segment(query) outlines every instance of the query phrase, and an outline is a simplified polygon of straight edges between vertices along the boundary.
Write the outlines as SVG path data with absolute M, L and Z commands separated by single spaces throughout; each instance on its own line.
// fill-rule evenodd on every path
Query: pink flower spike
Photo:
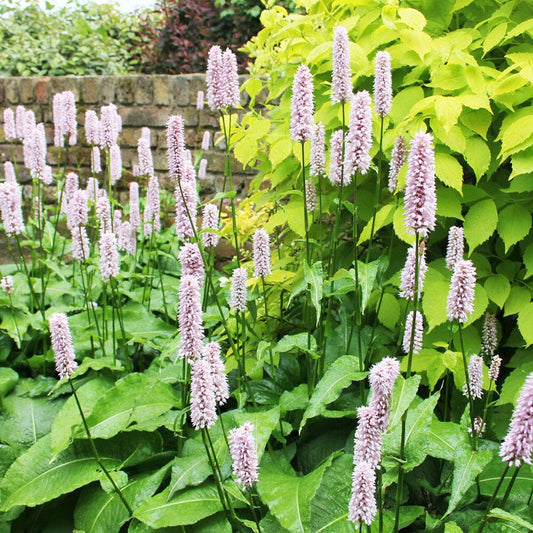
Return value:
M 345 141 L 346 145 L 345 150 L 345 176 L 352 175 L 358 172 L 365 175 L 370 167 L 371 159 L 370 154 L 370 150 L 372 143 L 372 122 L 371 99 L 368 91 L 359 91 L 353 97 L 351 103 L 351 107 L 349 129 Z
M 409 300 L 414 300 L 415 291 L 416 265 L 416 249 L 414 244 L 409 250 L 405 264 L 401 273 L 400 296 Z M 419 246 L 418 263 L 418 284 L 417 289 L 419 294 L 422 292 L 426 273 L 428 268 L 426 263 L 425 254 L 425 243 L 421 242 Z
M 233 271 L 231 283 L 231 292 L 230 307 L 236 311 L 245 312 L 246 308 L 247 291 L 246 287 L 247 277 L 247 272 L 245 268 L 237 268 Z
M 100 270 L 102 281 L 106 282 L 112 278 L 117 277 L 120 271 L 119 268 L 119 256 L 117 248 L 117 242 L 115 234 L 111 231 L 104 233 L 100 239 Z
M 69 378 L 74 372 L 77 366 L 71 333 L 69 328 L 67 315 L 62 313 L 55 313 L 49 316 L 50 337 L 55 357 L 56 372 L 57 371 L 60 379 Z
M 481 348 L 482 354 L 490 356 L 494 355 L 495 352 L 498 345 L 498 338 L 496 317 L 493 313 L 487 312 L 485 315 L 482 332 L 482 339 Z
M 343 160 L 343 134 L 342 130 L 337 130 L 332 135 L 330 141 L 330 155 L 329 178 L 333 185 L 340 185 L 343 179 L 343 185 L 348 185 L 351 181 L 351 175 L 343 175 L 343 169 L 344 165 Z
M 170 177 L 175 181 L 183 178 L 184 174 L 185 158 L 185 153 L 186 147 L 185 143 L 184 124 L 182 117 L 178 115 L 174 115 L 169 117 L 167 124 L 167 154 Z
M 408 232 L 413 233 L 418 233 L 423 237 L 427 237 L 430 231 L 434 231 L 436 219 L 435 162 L 433 144 L 433 138 L 431 134 L 421 132 L 416 134 L 411 143 L 408 159 L 407 181 L 405 195 L 405 225 Z
M 5 108 L 3 114 L 4 124 L 4 128 L 5 140 L 10 142 L 15 141 L 17 137 L 16 133 L 15 118 L 15 114 L 11 108 Z
M 199 166 L 198 175 L 198 179 L 200 179 L 201 180 L 206 178 L 207 163 L 208 163 L 206 159 L 201 159 Z
M 72 198 L 68 203 L 67 210 L 67 226 L 72 232 L 76 228 L 87 224 L 88 220 L 88 197 L 86 191 L 82 189 L 78 189 L 74 194 Z
M 198 198 L 195 182 L 188 180 L 181 181 L 181 191 L 179 185 L 176 186 L 175 193 L 175 199 L 176 217 L 175 221 L 176 227 L 176 232 L 178 236 L 184 239 L 188 239 L 193 237 L 196 229 L 196 221 Z
M 141 130 L 141 138 L 145 140 L 148 144 L 148 145 L 151 149 L 151 133 L 150 128 L 146 127 L 142 127 Z
M 96 113 L 94 110 L 87 110 L 85 114 L 85 131 L 87 143 L 96 146 L 100 144 L 100 122 Z
M 212 204 L 206 204 L 204 208 L 203 214 L 202 227 L 203 230 L 218 230 L 218 209 L 216 205 Z M 216 247 L 219 239 L 218 234 L 210 232 L 202 232 L 202 238 L 203 246 L 206 248 L 212 247 Z
M 469 391 L 472 399 L 481 399 L 483 395 L 483 358 L 474 354 L 470 358 L 468 370 L 469 385 L 465 384 L 463 387 L 463 392 L 465 396 L 469 397 Z
M 240 426 L 229 431 L 229 441 L 230 453 L 232 460 L 232 472 L 236 482 L 244 489 L 252 487 L 258 480 L 258 470 L 259 468 L 254 435 L 253 436 L 254 427 L 251 423 L 247 422 Z
M 69 145 L 74 146 L 77 140 L 76 103 L 74 93 L 68 90 L 62 92 L 61 102 L 62 108 L 61 116 L 62 122 L 62 134 L 69 134 Z
M 201 358 L 204 348 L 202 341 L 204 337 L 202 318 L 202 312 L 200 296 L 200 284 L 196 275 L 182 275 L 179 291 L 178 327 L 180 335 L 179 352 L 179 356 L 182 360 L 185 356 L 190 362 L 195 359 Z
M 377 513 L 377 509 L 375 497 L 376 483 L 375 471 L 369 463 L 363 461 L 357 464 L 354 468 L 352 476 L 352 495 L 349 506 L 348 520 L 354 523 L 364 523 L 367 525 L 371 525 Z
M 457 320 L 461 323 L 465 323 L 468 319 L 468 315 L 472 313 L 474 309 L 474 303 L 476 279 L 476 270 L 471 260 L 461 260 L 456 263 L 452 276 L 447 302 L 447 313 L 449 321 Z
M 4 161 L 4 174 L 5 182 L 9 183 L 13 183 L 17 184 L 17 183 L 14 166 L 10 161 L 6 161 L 5 163 Z
M 46 151 L 47 147 L 44 126 L 41 122 L 34 128 L 28 141 L 29 143 L 28 165 L 32 178 L 38 178 L 42 180 L 46 165 Z
M 129 187 L 130 191 L 129 196 L 130 211 L 129 220 L 133 230 L 137 232 L 140 227 L 141 223 L 140 215 L 139 202 L 139 186 L 137 182 L 130 182 Z
M 126 220 L 121 223 L 117 233 L 118 235 L 118 249 L 125 252 L 130 255 L 134 255 L 136 251 L 136 235 L 132 227 L 130 222 Z
M 187 275 L 192 275 L 197 277 L 200 286 L 203 284 L 205 272 L 202 256 L 199 248 L 196 243 L 186 243 L 179 249 L 178 258 L 182 268 L 181 272 L 182 276 Z
M 152 153 L 149 141 L 145 138 L 141 137 L 138 142 L 138 146 L 137 153 L 138 151 L 139 169 L 140 175 L 147 176 L 152 176 L 154 173 L 153 160 Z
M 115 185 L 120 179 L 122 175 L 122 162 L 120 149 L 117 144 L 113 144 L 110 148 L 110 173 L 111 185 Z
M 312 134 L 311 143 L 310 168 L 310 174 L 317 177 L 325 176 L 325 129 L 322 123 L 319 123 L 314 126 Z
M 240 93 L 238 76 L 237 59 L 234 53 L 230 49 L 226 49 L 222 56 L 225 90 L 226 93 L 225 98 L 225 106 L 236 108 L 240 105 Z
M 403 136 L 398 136 L 394 142 L 389 169 L 388 184 L 388 188 L 391 193 L 394 194 L 397 188 L 397 177 L 406 160 L 407 150 L 405 140 Z
M 25 135 L 26 121 L 25 117 L 26 113 L 25 107 L 19 104 L 16 108 L 15 117 L 16 133 L 18 140 L 23 140 Z
M 268 233 L 263 229 L 259 229 L 254 233 L 253 240 L 253 249 L 254 265 L 255 269 L 254 276 L 263 278 L 271 274 L 270 255 L 270 239 Z
M 446 261 L 446 265 L 449 270 L 453 271 L 456 263 L 464 258 L 464 237 L 463 228 L 458 226 L 452 226 L 449 230 L 448 239 Z
M 527 376 L 525 383 L 520 392 L 510 425 L 509 430 L 501 445 L 499 454 L 504 462 L 508 462 L 510 466 L 514 465 L 518 468 L 523 463 L 531 465 L 531 458 L 533 451 L 533 372 Z
M 191 362 L 191 402 L 190 409 L 191 423 L 196 430 L 205 428 L 209 428 L 214 425 L 217 419 L 216 404 L 213 381 L 211 373 L 211 366 L 209 362 L 202 357 Z
M 5 275 L 7 276 L 2 277 L 0 281 L 0 287 L 6 294 L 11 295 L 13 291 L 14 286 L 14 282 L 12 277 L 9 275 Z
M 96 174 L 101 172 L 102 170 L 101 165 L 101 161 L 100 150 L 99 146 L 94 146 L 91 152 L 91 171 Z
M 312 212 L 316 209 L 317 205 L 317 195 L 316 188 L 312 180 L 313 179 L 307 179 L 305 184 L 306 190 L 306 203 L 308 211 Z
M 420 311 L 416 311 L 416 320 L 414 328 L 414 335 L 412 335 L 413 331 L 413 311 L 410 311 L 406 318 L 404 334 L 402 346 L 405 353 L 408 354 L 411 348 L 411 340 L 413 337 L 412 346 L 412 353 L 417 354 L 422 349 L 423 337 L 423 317 Z
M 306 65 L 300 65 L 294 77 L 292 91 L 291 112 L 290 131 L 292 140 L 302 142 L 310 140 L 312 136 L 314 125 L 313 77 L 309 69 Z
M 52 183 L 53 179 L 52 167 L 49 165 L 45 165 L 43 173 L 42 180 L 45 185 L 49 185 Z
M 204 92 L 200 90 L 200 91 L 197 92 L 197 98 L 196 107 L 198 111 L 199 111 L 203 110 L 204 106 Z
M 358 424 L 354 439 L 354 446 L 353 465 L 363 462 L 367 462 L 374 468 L 379 468 L 381 460 L 382 440 L 382 432 L 377 422 L 373 409 L 369 406 L 363 406 L 358 408 L 357 412 Z
M 382 395 L 388 398 L 392 395 L 392 390 L 400 372 L 400 363 L 396 358 L 390 357 L 385 357 L 379 362 L 375 364 L 370 368 L 369 381 L 374 393 Z
M 495 383 L 497 380 L 499 376 L 502 359 L 499 355 L 494 355 L 491 360 L 491 362 L 488 374 L 489 379 Z
M 119 125 L 117 109 L 114 104 L 111 103 L 101 108 L 100 133 L 100 145 L 102 149 L 109 149 L 112 145 L 117 144 L 119 131 Z
M 146 200 L 145 209 L 143 217 L 144 225 L 144 231 L 147 236 L 151 235 L 153 231 L 157 233 L 161 230 L 160 211 L 160 201 L 159 182 L 157 176 L 151 176 L 150 178 L 146 195 Z
M 111 224 L 111 208 L 109 198 L 106 196 L 102 196 L 98 198 L 96 206 L 96 214 L 99 221 L 100 227 L 99 226 L 100 237 L 104 234 L 112 231 Z
M 347 31 L 343 26 L 338 26 L 334 28 L 333 49 L 333 55 L 332 88 L 331 99 L 337 103 L 345 103 L 350 101 L 353 93 L 352 88 L 350 58 L 350 45 Z
M 203 151 L 208 151 L 210 146 L 210 144 L 211 134 L 209 130 L 205 130 L 202 138 L 201 149 Z
M 89 257 L 90 251 L 89 241 L 86 229 L 84 226 L 79 226 L 72 229 L 71 228 L 72 247 L 72 258 L 81 261 L 85 260 Z
M 376 53 L 375 62 L 374 94 L 374 98 L 376 114 L 381 117 L 384 117 L 389 114 L 392 103 L 392 85 L 391 62 L 390 54 L 386 51 L 380 51 Z
M 210 363 L 211 367 L 211 372 L 216 402 L 220 405 L 224 405 L 227 401 L 229 397 L 229 387 L 228 380 L 224 363 L 221 358 L 221 350 L 220 345 L 216 342 L 211 342 L 205 345 L 204 354 L 204 359 Z
M 227 107 L 238 107 L 240 99 L 236 56 L 228 48 L 224 53 L 219 46 L 216 45 L 211 47 L 208 54 L 208 62 L 206 75 L 207 89 L 207 102 L 211 110 L 221 110 Z
M 23 232 L 25 228 L 23 220 L 22 207 L 22 188 L 16 183 L 8 182 L 0 183 L 0 212 L 4 229 L 8 237 L 12 237 Z
M 63 93 L 57 93 L 53 95 L 52 108 L 53 113 L 54 133 L 54 145 L 56 148 L 63 147 L 64 143 L 64 137 L 65 133 L 64 128 L 64 122 L 65 124 L 64 116 Z

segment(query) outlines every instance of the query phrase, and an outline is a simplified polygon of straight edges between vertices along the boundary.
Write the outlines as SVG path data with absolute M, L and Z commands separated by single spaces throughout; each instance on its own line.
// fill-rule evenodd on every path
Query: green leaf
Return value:
M 530 212 L 522 206 L 516 204 L 507 206 L 500 212 L 497 229 L 505 245 L 505 252 L 507 252 L 511 246 L 519 241 L 527 235 L 531 229 L 532 221 Z
M 505 303 L 504 310 L 504 316 L 507 316 L 518 313 L 523 309 L 530 303 L 531 297 L 531 291 L 527 287 L 519 286 L 513 286 L 509 295 Z
M 486 279 L 484 286 L 487 296 L 501 308 L 502 308 L 511 291 L 511 286 L 507 277 L 502 274 L 497 274 Z
M 280 398 L 280 408 L 282 413 L 284 413 L 296 410 L 302 410 L 306 408 L 309 400 L 307 383 L 303 383 L 290 391 L 284 391 Z
M 176 458 L 173 463 L 171 479 L 167 498 L 171 499 L 174 494 L 179 491 L 190 485 L 197 485 L 201 483 L 213 473 L 205 451 L 200 454 Z
M 323 295 L 323 276 L 322 261 L 315 262 L 310 268 L 305 261 L 304 264 L 304 268 L 305 278 L 308 284 L 313 305 L 316 310 L 316 326 L 319 322 L 321 313 L 321 302 Z
M 153 419 L 171 409 L 180 406 L 180 400 L 176 393 L 170 385 L 162 382 L 155 376 L 145 374 L 133 373 L 118 381 L 114 388 L 110 389 L 96 404 L 91 415 L 86 419 L 93 437 L 104 438 L 109 438 L 126 429 L 135 429 L 135 425 Z M 75 436 L 83 438 L 84 428 L 80 426 Z
M 379 310 L 378 317 L 379 320 L 383 325 L 392 330 L 395 326 L 399 319 L 401 311 L 401 307 L 400 304 L 395 296 L 389 293 L 384 293 L 381 306 Z
M 386 265 L 383 260 L 383 257 L 369 263 L 363 263 L 358 260 L 358 267 L 359 281 L 361 304 L 361 309 L 364 313 L 369 299 L 374 287 L 378 274 Z
M 434 104 L 436 117 L 441 123 L 445 131 L 449 132 L 457 123 L 458 118 L 463 108 L 463 105 L 459 98 L 452 96 L 448 96 L 436 95 Z M 459 77 L 455 79 L 454 83 L 459 83 L 463 87 L 466 83 L 464 76 L 464 67 L 462 67 L 463 72 L 462 81 Z M 442 180 L 445 181 L 437 172 L 437 176 Z M 439 68 L 440 71 L 447 67 Z
M 447 371 L 447 367 L 444 362 L 444 358 L 442 352 L 434 349 L 423 348 L 413 359 L 412 364 L 412 370 L 416 372 L 425 372 L 431 390 L 434 389 L 437 382 Z M 407 362 L 405 358 L 402 362 L 402 371 L 406 366 Z
M 4 367 L 0 367 L 0 397 L 4 397 L 14 388 L 17 383 L 19 379 L 18 373 L 10 368 Z
M 73 434 L 78 427 L 82 424 L 82 420 L 79 411 L 75 398 L 72 395 L 65 403 L 55 419 L 51 429 L 51 447 L 54 458 L 60 452 L 69 446 L 72 441 Z M 93 379 L 77 389 L 77 396 L 82 406 L 85 417 L 88 417 L 97 401 L 101 398 L 104 393 L 113 386 L 113 381 L 103 378 Z
M 446 308 L 450 282 L 444 278 L 442 274 L 433 268 L 429 266 L 424 283 L 424 292 L 422 301 L 424 316 L 425 316 L 430 330 L 439 325 L 447 321 L 447 315 Z
M 76 441 L 52 460 L 51 441 L 49 433 L 40 439 L 13 463 L 0 483 L 2 498 L 1 510 L 6 511 L 17 505 L 34 506 L 41 504 L 99 479 L 101 475 L 100 467 L 95 461 L 92 449 L 88 441 Z M 130 434 L 108 441 L 95 441 L 102 463 L 109 469 L 116 469 L 129 457 L 146 457 L 156 452 L 154 439 L 147 438 L 151 434 Z
M 465 220 L 462 214 L 462 198 L 460 193 L 454 189 L 443 187 L 439 187 L 437 190 L 437 215 L 461 220 Z
M 423 462 L 427 454 L 427 449 L 433 414 L 434 410 L 439 398 L 440 394 L 437 393 L 422 401 L 415 408 L 411 407 L 407 412 L 405 440 L 405 453 L 406 461 L 404 464 L 404 471 L 408 472 L 412 470 Z M 400 457 L 401 423 L 399 424 L 390 432 L 385 433 L 383 440 L 383 458 L 382 463 L 386 469 L 386 476 L 384 476 L 384 484 L 387 485 L 395 481 L 397 477 L 398 462 L 396 458 Z
M 510 513 L 499 508 L 493 508 L 490 512 L 488 516 L 492 518 L 498 518 L 515 524 L 521 527 L 525 528 L 529 531 L 533 531 L 533 524 L 527 521 L 515 514 Z
M 353 524 L 347 520 L 348 512 L 348 505 L 351 495 L 351 475 L 353 468 L 353 456 L 349 454 L 344 454 L 334 460 L 331 466 L 325 471 L 319 488 L 311 502 L 311 526 L 310 531 L 328 533 L 353 533 Z
M 402 198 L 401 206 L 397 208 L 394 214 L 393 219 L 393 227 L 397 237 L 409 245 L 413 245 L 415 241 L 415 235 L 411 233 L 408 233 L 405 227 L 404 218 L 405 206 Z
M 436 458 L 448 460 L 452 462 L 458 453 L 465 455 L 471 452 L 471 447 L 470 440 L 464 428 L 458 424 L 451 422 L 442 422 L 434 418 L 431 425 L 428 444 L 428 455 Z
M 497 226 L 498 220 L 498 214 L 496 206 L 492 199 L 487 198 L 475 203 L 469 210 L 465 217 L 464 226 L 464 232 L 465 238 L 469 246 L 469 254 L 479 245 L 486 241 L 493 233 Z
M 309 405 L 304 413 L 300 426 L 300 433 L 308 419 L 318 416 L 324 412 L 328 404 L 337 399 L 342 391 L 354 381 L 359 381 L 365 378 L 368 373 L 358 371 L 359 367 L 359 359 L 354 356 L 346 355 L 337 359 L 333 362 L 315 388 L 309 401 Z
M 525 174 L 529 174 L 533 173 L 533 155 L 530 150 L 525 150 L 520 152 L 513 154 L 511 158 L 512 166 L 512 172 L 509 178 L 511 180 L 517 176 Z
M 533 244 L 529 244 L 526 248 L 523 254 L 523 262 L 526 268 L 526 273 L 525 278 L 527 278 L 533 275 Z
M 465 158 L 468 164 L 474 171 L 477 181 L 479 181 L 489 168 L 491 160 L 491 154 L 489 149 L 487 143 L 478 137 L 470 137 L 466 142 Z
M 518 320 L 517 322 L 519 330 L 523 337 L 527 346 L 533 344 L 533 302 L 527 304 L 524 308 L 522 308 L 518 315 Z
M 393 216 L 395 209 L 395 205 L 391 203 L 384 206 L 380 208 L 376 214 L 375 218 L 375 222 L 374 231 L 375 232 L 393 222 Z M 361 233 L 357 244 L 358 246 L 367 241 L 370 237 L 371 232 L 372 228 L 372 218 L 366 225 L 363 229 Z
M 172 499 L 168 499 L 168 488 L 159 494 L 145 500 L 143 504 L 135 510 L 133 516 L 154 529 L 194 524 L 200 520 L 216 513 L 223 509 L 214 483 L 205 483 L 200 487 L 187 489 L 176 494 Z
M 421 379 L 421 376 L 416 375 L 405 379 L 401 376 L 399 376 L 394 385 L 391 401 L 391 409 L 389 423 L 387 431 L 392 431 L 401 420 L 403 415 L 413 401 L 418 390 Z
M 107 533 L 111 531 L 119 531 L 122 524 L 128 521 L 129 513 L 115 491 L 105 492 L 97 485 L 91 485 L 83 490 L 79 498 L 74 514 L 75 528 L 86 533 Z M 145 473 L 130 479 L 126 485 L 121 488 L 123 495 L 130 506 L 135 509 L 140 505 L 157 490 L 168 469 L 168 465 L 153 473 Z
M 490 450 L 484 450 L 470 451 L 466 453 L 460 448 L 454 459 L 454 469 L 450 500 L 449 501 L 447 510 L 444 517 L 448 516 L 457 506 L 466 492 L 473 484 L 477 476 L 482 472 L 484 468 L 491 460 L 493 455 Z
M 500 395 L 495 405 L 511 404 L 515 405 L 521 390 L 527 377 L 533 370 L 533 361 L 529 361 L 529 362 L 521 364 L 518 368 L 514 369 L 506 378 L 501 389 Z
M 463 171 L 462 167 L 455 158 L 448 154 L 440 152 L 435 153 L 435 172 L 437 177 L 444 183 L 460 192 L 462 191 L 463 179 Z
M 499 138 L 502 140 L 502 146 L 500 156 L 506 155 L 518 150 L 515 148 L 519 146 L 533 134 L 533 112 L 529 112 L 526 114 L 519 114 L 511 115 L 502 127 Z
M 310 531 L 311 517 L 311 502 L 319 487 L 326 469 L 331 464 L 333 457 L 331 457 L 316 469 L 305 476 L 298 476 L 290 471 L 290 467 L 283 468 L 272 460 L 262 465 L 257 486 L 261 499 L 267 506 L 282 526 L 292 533 L 305 533 Z
M 304 216 L 303 215 L 303 198 L 299 197 L 292 197 L 290 201 L 283 207 L 288 225 L 299 237 L 304 238 L 306 233 Z

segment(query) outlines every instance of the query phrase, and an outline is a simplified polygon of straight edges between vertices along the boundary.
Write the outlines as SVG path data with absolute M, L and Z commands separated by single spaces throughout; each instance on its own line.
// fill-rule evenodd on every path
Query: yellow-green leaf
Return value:
M 448 154 L 437 152 L 435 155 L 435 166 L 436 176 L 444 183 L 460 192 L 462 191 L 463 177 L 463 171 L 462 167 L 455 158 Z
M 498 220 L 498 214 L 496 206 L 492 199 L 488 198 L 478 202 L 471 207 L 465 217 L 464 226 L 464 230 L 465 238 L 468 244 L 470 253 L 479 245 L 486 241 L 494 232 L 497 226 Z
M 497 229 L 505 245 L 505 251 L 507 252 L 511 246 L 519 241 L 527 235 L 531 229 L 532 221 L 530 212 L 519 204 L 515 205 L 507 205 L 500 213 Z
M 458 118 L 461 113 L 463 106 L 457 97 L 449 96 L 443 96 L 437 95 L 435 98 L 435 110 L 437 118 L 442 124 L 447 133 L 457 122 Z
M 470 167 L 473 169 L 477 180 L 478 182 L 488 169 L 490 164 L 491 156 L 487 143 L 478 137 L 470 137 L 466 142 L 465 158 Z

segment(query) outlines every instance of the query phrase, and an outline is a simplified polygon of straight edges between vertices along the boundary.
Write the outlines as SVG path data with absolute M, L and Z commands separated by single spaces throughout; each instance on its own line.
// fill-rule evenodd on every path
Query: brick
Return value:
M 34 102 L 34 90 L 35 80 L 31 78 L 21 78 L 20 81 L 19 94 L 20 92 L 20 101 L 24 104 L 29 104 Z
M 4 105 L 5 91 L 5 87 L 4 78 L 0 78 L 0 104 Z
M 212 111 L 208 108 L 206 106 L 202 112 L 201 110 L 200 119 L 202 126 L 206 126 L 218 129 L 220 126 L 220 113 L 217 111 Z
M 153 95 L 154 91 L 153 86 L 153 81 L 151 77 L 143 76 L 135 76 L 134 79 L 135 103 L 137 104 L 152 104 L 153 100 Z
M 100 79 L 99 94 L 98 103 L 102 105 L 106 105 L 114 102 L 115 98 L 116 77 L 110 76 L 101 76 Z
M 192 74 L 188 76 L 190 89 L 190 100 L 188 104 L 196 106 L 197 96 L 198 91 L 203 91 L 205 95 L 207 88 L 204 74 Z
M 124 107 L 119 109 L 119 112 L 122 117 L 124 126 L 136 126 L 141 127 L 145 126 L 150 127 L 161 127 L 165 126 L 168 119 L 169 112 L 168 109 L 151 107 Z
M 86 104 L 93 104 L 98 103 L 99 93 L 100 77 L 94 76 L 88 76 L 82 78 L 81 83 L 81 94 L 82 102 Z
M 173 76 L 172 81 L 170 86 L 170 90 L 173 97 L 173 101 L 176 105 L 181 107 L 190 105 L 191 97 L 190 85 L 190 81 L 187 76 Z M 196 91 L 194 94 L 194 106 L 196 106 Z
M 49 83 L 49 89 L 52 99 L 54 94 L 68 90 L 73 92 L 76 102 L 79 102 L 80 98 L 80 92 L 79 88 L 81 77 L 77 76 L 63 76 L 59 77 L 51 77 Z
M 155 170 L 160 171 L 168 171 L 168 163 L 167 152 L 162 150 L 158 150 L 153 152 L 153 158 L 154 166 Z
M 141 128 L 136 128 L 124 127 L 120 133 L 119 140 L 121 147 L 136 147 L 141 134 Z
M 20 104 L 19 93 L 19 78 L 7 78 L 5 82 L 5 95 L 8 102 L 12 104 Z
M 44 78 L 40 78 L 37 82 L 35 86 L 35 95 L 37 103 L 51 104 L 51 97 L 48 89 L 50 77 L 44 77 Z
M 178 114 L 182 116 L 184 123 L 185 127 L 194 127 L 198 126 L 199 121 L 199 117 L 198 112 L 195 107 L 187 106 L 188 107 L 179 108 L 171 114 Z
M 170 83 L 171 77 L 164 75 L 160 75 L 158 76 L 154 76 L 154 83 L 153 88 L 154 92 L 153 97 L 153 101 L 154 105 L 159 106 L 166 106 L 170 105 Z
M 122 76 L 117 78 L 116 97 L 116 103 L 125 104 L 132 104 L 134 101 L 134 77 L 130 76 Z

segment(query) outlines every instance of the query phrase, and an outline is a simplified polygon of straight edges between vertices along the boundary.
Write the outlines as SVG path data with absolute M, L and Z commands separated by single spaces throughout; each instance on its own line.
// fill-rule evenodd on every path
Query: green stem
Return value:
M 475 451 L 477 450 L 477 436 L 475 430 L 475 419 L 473 409 L 473 400 L 471 392 L 469 376 L 468 375 L 468 368 L 465 351 L 463 339 L 462 327 L 462 323 L 458 321 L 459 327 L 459 334 L 462 356 L 464 370 L 465 380 L 466 385 L 469 404 L 470 415 L 471 429 L 471 438 L 472 450 Z
M 121 490 L 115 482 L 99 456 L 96 446 L 92 437 L 84 414 L 80 402 L 73 384 L 69 376 L 68 380 L 70 385 L 87 435 L 95 460 L 111 483 L 115 491 L 126 508 L 130 516 L 134 513 L 124 496 Z
M 268 336 L 269 348 L 269 353 L 270 363 L 272 370 L 272 375 L 275 383 L 275 369 L 272 350 L 272 336 L 270 330 L 268 316 L 267 294 L 265 282 L 264 277 L 261 277 L 263 293 L 264 304 L 265 312 L 265 322 Z
M 510 495 L 513 486 L 522 465 L 516 467 L 512 477 L 508 485 L 505 493 L 501 503 L 501 505 L 502 509 L 505 505 Z
M 503 482 L 509 469 L 509 464 L 507 464 L 500 478 L 493 494 L 488 504 L 484 515 L 477 533 L 482 533 L 488 519 L 488 516 Z
M 306 187 L 305 166 L 305 151 L 304 146 L 305 142 L 301 140 L 301 157 L 302 177 L 303 197 L 304 219 L 305 229 L 306 251 L 306 255 L 307 265 L 311 266 L 309 239 L 309 231 L 307 197 Z

